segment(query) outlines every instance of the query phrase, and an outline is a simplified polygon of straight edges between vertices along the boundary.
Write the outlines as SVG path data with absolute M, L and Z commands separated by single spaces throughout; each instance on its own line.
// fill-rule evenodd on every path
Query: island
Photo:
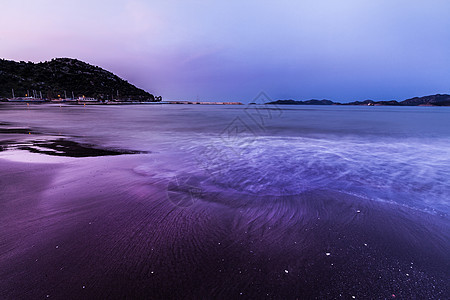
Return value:
M 450 95 L 446 94 L 437 94 L 433 95 L 408 99 L 398 102 L 397 100 L 379 101 L 369 100 L 349 102 L 347 103 L 334 102 L 330 100 L 317 100 L 315 99 L 303 101 L 291 100 L 293 99 L 285 100 L 279 100 L 265 103 L 265 104 L 280 105 L 347 105 L 370 106 L 450 106 Z

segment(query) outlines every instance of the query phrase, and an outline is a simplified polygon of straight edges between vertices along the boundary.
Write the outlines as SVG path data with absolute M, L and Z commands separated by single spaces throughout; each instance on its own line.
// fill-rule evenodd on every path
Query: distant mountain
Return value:
M 287 100 L 279 100 L 271 102 L 265 104 L 295 105 L 352 105 L 375 106 L 439 106 L 450 106 L 450 95 L 444 94 L 438 94 L 436 95 L 427 96 L 421 97 L 417 97 L 409 99 L 399 102 L 395 100 L 381 101 L 366 100 L 364 101 L 356 101 L 347 103 L 343 103 L 335 102 L 328 100 L 309 100 L 305 101 Z
M 405 100 L 400 103 L 403 105 L 407 105 L 412 106 L 423 105 L 444 106 L 450 106 L 450 95 L 444 94 L 436 94 L 438 95 L 434 95 L 422 97 L 417 97 Z
M 343 105 L 368 105 L 372 106 L 376 105 L 380 106 L 401 106 L 402 104 L 395 100 L 383 101 L 376 101 L 370 100 L 366 100 L 361 102 L 359 101 L 352 102 L 346 103 L 336 103 L 334 104 Z
M 328 100 L 319 100 L 314 99 L 305 101 L 287 100 L 278 100 L 273 102 L 265 103 L 268 104 L 274 104 L 293 105 L 329 105 L 336 104 L 332 101 Z
M 76 59 L 64 58 L 57 58 L 50 61 L 37 63 L 27 62 L 18 62 L 0 59 L 0 98 L 11 98 L 13 88 L 16 97 L 21 97 L 37 95 L 47 99 L 60 98 L 64 98 L 65 91 L 68 98 L 72 98 L 72 92 L 76 98 L 82 96 L 108 100 L 112 99 L 125 101 L 129 100 L 148 101 L 155 101 L 155 97 L 151 94 L 131 84 L 108 71 L 96 66 L 91 65 Z

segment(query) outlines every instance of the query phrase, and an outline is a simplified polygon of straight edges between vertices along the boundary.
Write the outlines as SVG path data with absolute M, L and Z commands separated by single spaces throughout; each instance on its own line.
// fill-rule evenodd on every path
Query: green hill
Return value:
M 50 61 L 37 63 L 29 62 L 19 62 L 0 59 L 0 98 L 11 98 L 13 88 L 16 97 L 24 97 L 28 92 L 33 97 L 33 89 L 38 96 L 42 93 L 42 97 L 46 99 L 60 98 L 64 98 L 65 92 L 68 98 L 72 97 L 72 91 L 75 98 L 82 96 L 108 100 L 119 100 L 126 101 L 130 100 L 145 101 L 155 101 L 155 97 L 151 94 L 131 84 L 108 71 L 96 66 L 91 65 L 76 59 L 64 58 L 57 58 Z

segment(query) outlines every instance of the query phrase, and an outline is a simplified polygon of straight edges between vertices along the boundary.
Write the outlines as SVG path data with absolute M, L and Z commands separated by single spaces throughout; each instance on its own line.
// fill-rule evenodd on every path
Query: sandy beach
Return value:
M 1 256 L 0 289 L 6 299 L 43 298 L 49 296 L 53 298 L 186 298 L 238 298 L 321 297 L 330 298 L 358 296 L 369 297 L 375 293 L 381 297 L 411 298 L 417 296 L 426 299 L 443 297 L 448 291 L 444 289 L 448 270 L 448 221 L 438 216 L 432 216 L 393 204 L 379 204 L 329 191 L 315 191 L 287 197 L 263 196 L 255 206 L 252 197 L 229 192 L 203 193 L 201 200 L 187 208 L 175 207 L 167 198 L 167 182 L 149 179 L 129 171 L 130 180 L 125 184 L 120 180 L 126 171 L 113 167 L 117 160 L 133 166 L 140 157 L 120 156 L 86 159 L 82 163 L 42 164 L 26 164 L 2 160 Z M 21 191 L 33 197 L 19 197 Z

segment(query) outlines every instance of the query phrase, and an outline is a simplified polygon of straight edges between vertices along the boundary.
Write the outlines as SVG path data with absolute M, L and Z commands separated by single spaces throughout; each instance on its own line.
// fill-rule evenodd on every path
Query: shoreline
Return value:
M 161 104 L 159 105 L 166 104 L 183 104 L 206 105 L 245 105 L 240 102 L 209 102 L 187 101 L 171 101 L 149 102 L 128 101 L 118 102 L 100 102 L 88 101 L 84 102 L 78 101 L 77 102 L 73 101 L 5 101 L 1 102 L 0 100 L 0 104 L 6 103 L 13 104 L 54 104 L 77 105 L 152 105 Z

